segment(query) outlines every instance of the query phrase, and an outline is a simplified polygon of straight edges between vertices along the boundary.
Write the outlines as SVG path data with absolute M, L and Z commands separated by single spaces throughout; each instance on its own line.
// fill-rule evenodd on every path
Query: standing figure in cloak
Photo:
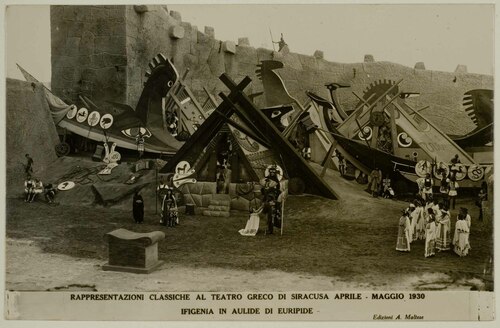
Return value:
M 436 249 L 439 251 L 446 251 L 450 250 L 450 231 L 451 225 L 450 214 L 447 207 L 443 206 L 441 210 L 441 217 L 436 216 L 437 227 L 436 228 Z
M 449 198 L 449 206 L 451 209 L 455 209 L 455 201 L 458 194 L 457 192 L 458 186 L 459 188 L 458 184 L 455 179 L 454 176 L 450 176 L 449 180 L 448 178 L 447 180 L 449 184 L 449 190 L 448 194 Z
M 161 218 L 160 223 L 164 225 L 169 227 L 173 227 L 178 224 L 178 211 L 175 197 L 173 193 L 173 188 L 167 188 L 165 196 L 163 198 L 161 210 L 162 210 Z
M 380 188 L 380 184 L 382 179 L 382 177 L 378 168 L 376 168 L 370 173 L 370 177 L 369 190 L 373 197 L 377 197 Z
M 409 217 L 410 221 L 410 228 L 408 234 L 409 242 L 411 243 L 413 240 L 414 227 L 414 223 L 412 222 L 413 216 L 414 215 L 412 215 L 416 208 L 417 207 L 413 204 L 415 203 L 410 203 L 408 208 L 405 210 Z
M 410 250 L 410 237 L 409 232 L 410 234 L 411 225 L 408 212 L 405 210 L 403 210 L 402 215 L 399 220 L 398 229 L 398 233 L 396 249 L 398 251 L 409 252 Z
M 259 228 L 260 218 L 260 214 L 263 210 L 263 206 L 262 206 L 258 208 L 252 208 L 251 211 L 250 217 L 248 220 L 244 229 L 239 230 L 239 233 L 244 236 L 255 236 L 257 233 Z
M 428 222 L 426 225 L 425 232 L 425 257 L 430 257 L 435 255 L 436 241 L 436 232 L 435 215 L 433 209 L 429 207 L 427 212 Z
M 143 222 L 144 218 L 144 203 L 143 198 L 140 192 L 141 191 L 136 191 L 133 197 L 133 216 L 135 223 L 140 224 Z
M 448 197 L 449 189 L 449 184 L 446 175 L 446 174 L 443 170 L 442 175 L 442 177 L 440 183 L 440 192 L 442 200 L 442 202 L 445 204 L 443 205 L 449 206 L 449 201 Z
M 278 44 L 279 48 L 278 52 L 282 50 L 285 46 L 287 46 L 286 42 L 285 42 L 283 37 L 283 33 L 281 33 L 281 36 L 280 41 L 271 41 L 274 43 Z
M 26 161 L 27 161 L 25 165 L 24 165 L 26 176 L 31 176 L 33 172 L 33 166 L 34 162 L 32 158 L 31 158 L 29 154 L 25 154 Z
M 426 216 L 424 206 L 421 202 L 417 202 L 416 208 L 415 212 L 418 213 L 418 217 L 416 218 L 415 231 L 413 236 L 413 240 L 424 240 L 425 238 L 426 230 Z
M 467 256 L 470 249 L 469 239 L 470 229 L 470 217 L 467 212 L 467 208 L 461 208 L 459 215 L 458 213 L 457 221 L 455 226 L 454 239 L 453 237 L 454 252 L 461 257 Z
M 476 204 L 479 208 L 479 218 L 478 216 L 479 221 L 482 221 L 483 219 L 483 209 L 486 205 L 487 206 L 485 202 L 488 200 L 487 187 L 486 187 L 482 185 L 481 189 L 478 195 L 478 199 L 476 203 Z
M 346 165 L 344 156 L 336 149 L 335 150 L 335 157 L 337 157 L 338 158 L 339 168 L 340 175 L 343 176 L 345 173 L 345 165 Z

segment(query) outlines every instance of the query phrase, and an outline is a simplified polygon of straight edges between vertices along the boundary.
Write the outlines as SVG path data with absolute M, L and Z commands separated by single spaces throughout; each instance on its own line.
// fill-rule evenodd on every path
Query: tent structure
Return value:
M 194 170 L 198 181 L 216 181 L 217 170 L 223 163 L 230 168 L 230 176 L 231 182 L 241 182 L 258 181 L 264 177 L 266 168 L 270 165 L 277 164 L 282 168 L 285 178 L 303 185 L 306 193 L 318 195 L 333 199 L 339 198 L 336 192 L 321 178 L 264 113 L 256 107 L 243 91 L 252 80 L 246 76 L 238 85 L 232 80 L 225 73 L 219 78 L 231 90 L 227 96 L 223 92 L 218 95 L 224 100 L 159 172 L 164 173 L 173 173 L 178 163 L 186 160 Z

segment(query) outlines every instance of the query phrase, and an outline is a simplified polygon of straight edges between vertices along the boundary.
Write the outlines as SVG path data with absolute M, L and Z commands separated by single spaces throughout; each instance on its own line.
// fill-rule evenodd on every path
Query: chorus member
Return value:
M 450 214 L 447 208 L 443 207 L 441 210 L 441 217 L 436 217 L 436 221 L 437 225 L 436 230 L 436 249 L 439 251 L 445 251 L 450 250 L 450 231 L 451 225 Z
M 403 210 L 402 215 L 399 220 L 398 229 L 398 233 L 396 249 L 398 251 L 409 252 L 410 250 L 410 237 L 409 235 L 411 226 L 410 225 L 410 221 L 408 213 L 406 210 Z
M 468 214 L 462 209 L 458 215 L 457 220 L 455 227 L 454 238 L 453 237 L 454 252 L 461 257 L 467 256 L 471 247 L 469 241 L 470 228 L 470 224 L 467 219 Z
M 426 224 L 425 247 L 425 257 L 430 257 L 435 255 L 436 241 L 436 229 L 435 216 L 434 212 L 432 208 L 428 208 L 428 223 Z
M 425 215 L 425 210 L 423 205 L 419 202 L 417 202 L 415 211 L 411 214 L 414 214 L 415 222 L 413 236 L 413 241 L 417 240 L 421 240 L 425 239 L 426 220 Z

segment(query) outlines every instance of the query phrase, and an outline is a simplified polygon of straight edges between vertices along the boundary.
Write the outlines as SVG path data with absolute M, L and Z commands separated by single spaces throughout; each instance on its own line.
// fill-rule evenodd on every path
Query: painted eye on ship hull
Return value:
M 127 129 L 121 131 L 125 136 L 135 139 L 139 133 L 139 131 L 140 131 L 143 137 L 146 138 L 150 138 L 152 134 L 151 133 L 148 129 L 142 127 L 138 128 L 139 127 L 136 127 Z

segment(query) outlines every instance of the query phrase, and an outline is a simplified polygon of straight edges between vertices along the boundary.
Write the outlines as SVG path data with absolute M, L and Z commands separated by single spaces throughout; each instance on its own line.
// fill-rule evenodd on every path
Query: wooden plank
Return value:
M 311 193 L 334 199 L 340 198 L 333 189 L 309 166 L 307 162 L 294 148 L 289 141 L 284 138 L 281 133 L 267 117 L 261 111 L 257 109 L 247 96 L 243 92 L 238 92 L 236 96 L 235 110 L 245 122 L 258 127 L 262 133 L 270 143 L 274 151 L 278 151 L 289 164 L 287 168 L 291 178 L 295 177 L 300 178 L 307 182 L 307 190 Z M 222 82 L 231 90 L 235 89 L 235 85 L 224 73 L 221 77 Z
M 205 121 L 185 143 L 167 163 L 160 171 L 162 173 L 174 172 L 176 165 L 194 148 L 198 148 L 202 145 L 206 145 L 215 135 L 220 129 L 224 121 L 220 119 L 217 115 L 210 115 Z M 230 100 L 235 99 L 239 90 L 242 90 L 248 86 L 251 82 L 250 78 L 246 76 L 230 93 L 228 97 Z M 217 108 L 220 112 L 229 117 L 234 111 L 232 105 L 223 101 Z

